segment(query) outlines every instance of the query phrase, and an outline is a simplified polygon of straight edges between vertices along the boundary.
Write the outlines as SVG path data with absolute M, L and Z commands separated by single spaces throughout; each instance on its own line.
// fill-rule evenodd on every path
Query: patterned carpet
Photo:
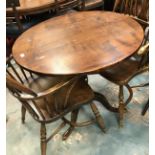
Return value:
M 54 137 L 47 145 L 47 155 L 149 155 L 149 112 L 147 112 L 145 116 L 141 116 L 142 109 L 147 101 L 148 97 L 148 87 L 144 88 L 137 88 L 133 89 L 134 93 L 133 98 L 128 107 L 128 111 L 126 114 L 126 118 L 124 123 L 124 127 L 120 129 L 118 126 L 117 118 L 117 114 L 107 111 L 100 103 L 96 103 L 105 122 L 107 132 L 105 134 L 100 130 L 96 124 L 85 127 L 80 128 L 76 128 L 70 137 L 66 141 L 62 141 L 62 137 L 61 136 L 68 126 L 67 126 L 56 135 Z M 37 122 L 32 119 L 30 115 L 26 114 L 26 121 L 25 125 L 21 124 L 21 120 L 20 105 L 16 99 L 7 91 L 6 102 L 7 100 L 7 136 L 6 134 L 7 142 L 7 155 L 40 155 L 40 126 Z M 118 86 L 104 79 L 98 75 L 90 75 L 89 78 L 89 83 L 94 90 L 101 93 L 105 95 L 109 101 L 113 106 L 118 106 Z M 92 116 L 88 105 L 82 108 L 79 115 L 78 121 L 83 120 Z M 136 77 L 130 84 L 133 85 L 144 82 L 148 81 L 148 73 Z M 57 125 L 60 124 L 60 120 L 56 122 L 48 125 L 47 128 L 47 134 L 50 134 Z M 125 96 L 127 97 L 128 93 L 125 89 Z

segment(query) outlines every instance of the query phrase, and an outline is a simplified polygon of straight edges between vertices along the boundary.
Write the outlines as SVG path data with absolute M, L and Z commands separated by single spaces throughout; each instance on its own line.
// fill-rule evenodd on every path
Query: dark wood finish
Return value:
M 95 98 L 93 99 L 99 102 L 108 110 L 112 112 L 118 113 L 118 111 L 119 109 L 111 106 L 111 105 L 108 101 L 105 96 L 97 92 L 93 92 L 95 93 Z
M 111 11 L 112 11 L 114 6 L 115 0 L 104 0 L 104 10 Z
M 123 123 L 124 113 L 124 98 L 123 87 L 121 84 L 119 87 L 119 123 L 120 127 L 123 127 Z
M 17 8 L 19 5 L 19 1 L 15 0 L 9 0 L 7 5 L 7 9 L 8 8 L 12 9 L 12 15 L 10 16 L 6 16 L 6 25 L 7 25 L 11 24 L 16 23 L 20 32 L 24 31 L 23 30 L 22 24 L 21 24 L 19 15 L 17 9 Z
M 13 50 L 13 55 L 17 62 L 24 67 L 33 71 L 42 73 L 47 74 L 59 75 L 82 74 L 95 73 L 110 66 L 122 61 L 124 59 L 134 54 L 140 46 L 142 42 L 143 38 L 143 30 L 139 24 L 135 21 L 129 17 L 116 13 L 95 11 L 93 12 L 88 12 L 74 13 L 52 19 L 51 19 L 36 26 L 21 35 L 14 45 Z M 106 100 L 104 96 L 97 94 L 97 100 L 101 101 L 104 106 L 111 111 L 118 112 L 118 108 L 111 107 L 107 100 Z M 126 84 L 126 86 L 130 92 L 130 95 L 127 101 L 128 103 L 132 97 L 132 92 L 130 88 Z M 87 124 L 90 122 L 86 122 L 82 124 Z M 75 125 L 74 122 L 70 123 Z M 65 123 L 68 123 L 67 119 Z
M 20 7 L 17 7 L 17 9 L 19 13 L 20 14 L 22 15 L 29 14 L 37 12 L 46 11 L 52 8 L 54 4 L 54 1 L 56 0 L 20 0 Z M 12 9 L 7 9 L 6 12 L 7 10 L 7 14 L 12 14 Z
M 75 5 L 79 5 L 80 2 L 81 4 L 81 0 L 69 0 L 71 1 L 67 0 L 20 0 L 20 7 L 17 7 L 17 10 L 20 15 L 24 15 L 33 14 L 44 12 L 50 10 L 56 9 L 60 7 L 59 6 L 63 7 L 70 6 L 74 7 Z M 13 13 L 12 11 L 14 11 L 10 8 L 6 10 L 7 15 L 9 15 Z M 74 3 L 74 6 L 73 4 Z M 73 5 L 70 5 L 71 4 Z
M 13 6 L 11 5 L 20 6 L 20 4 L 19 0 L 6 0 L 6 7 L 8 8 Z
M 78 8 L 80 11 L 82 7 L 82 1 L 80 0 L 63 0 L 65 1 L 59 0 L 55 0 L 56 12 L 58 14 L 65 13 L 63 12 L 67 13 L 65 12 L 74 8 Z
M 8 89 L 9 89 L 13 96 L 17 98 L 20 102 L 22 106 L 21 110 L 22 114 L 22 123 L 26 122 L 25 121 L 25 117 L 26 111 L 31 114 L 34 119 L 41 124 L 40 130 L 40 134 L 41 154 L 46 155 L 46 149 L 48 141 L 62 128 L 64 127 L 67 122 L 70 126 L 69 128 L 63 135 L 63 139 L 67 139 L 68 137 L 76 126 L 85 126 L 94 123 L 96 120 L 103 132 L 103 125 L 101 125 L 103 119 L 101 117 L 96 106 L 95 111 L 95 118 L 92 120 L 78 124 L 76 123 L 77 117 L 78 112 L 81 106 L 85 104 L 89 104 L 94 98 L 94 94 L 92 90 L 89 86 L 85 77 L 79 76 L 74 77 L 70 76 L 53 76 L 55 77 L 40 75 L 35 73 L 24 69 L 15 62 L 11 56 L 7 61 L 6 84 Z M 48 138 L 46 132 L 46 124 L 56 121 L 61 118 L 63 122 L 60 125 Z M 71 116 L 71 120 L 64 119 L 67 113 L 72 112 Z
M 137 75 L 143 72 L 148 71 L 149 67 L 148 68 L 149 58 L 149 52 L 148 54 L 149 48 L 148 38 L 149 36 L 149 29 L 147 30 L 148 25 L 149 27 L 149 1 L 147 0 L 115 0 L 113 11 L 116 11 L 128 15 L 141 24 L 144 29 L 146 33 L 143 41 L 142 46 L 138 51 L 136 55 L 130 59 L 130 58 L 123 61 L 122 61 L 114 66 L 113 66 L 107 70 L 103 71 L 100 75 L 115 83 L 120 86 L 119 95 L 119 118 L 120 116 L 119 123 L 121 127 L 123 124 L 123 114 L 125 109 L 123 108 L 125 103 L 126 106 L 131 100 L 133 96 L 133 93 L 132 88 L 140 86 L 146 86 L 146 84 L 142 84 L 137 86 L 133 86 L 131 87 L 128 83 L 129 81 Z M 127 100 L 125 102 L 123 98 L 122 87 L 126 87 L 127 88 L 129 92 L 129 96 Z M 138 56 L 139 59 L 137 59 L 137 54 Z
M 40 119 L 39 115 L 35 112 L 33 116 L 37 116 L 37 120 L 40 122 L 44 121 L 48 122 L 49 118 L 53 116 L 50 112 L 52 112 L 53 114 L 53 110 L 59 108 L 61 108 L 57 110 L 65 109 L 63 108 L 67 109 L 68 106 L 72 107 L 74 103 L 75 104 L 80 104 L 76 101 L 78 100 L 83 103 L 85 97 L 85 102 L 87 102 L 88 97 L 90 100 L 93 99 L 94 95 L 89 86 L 87 88 L 87 85 L 84 79 L 82 78 L 83 80 L 80 80 L 82 82 L 78 82 L 81 78 L 75 77 L 65 77 L 61 76 L 57 77 L 49 77 L 41 75 L 36 74 L 26 70 L 16 64 L 16 66 L 11 63 L 15 63 L 14 62 L 11 57 L 7 62 L 7 75 L 6 80 L 7 78 L 7 86 L 11 91 L 15 97 L 17 97 L 20 101 L 35 100 L 37 100 L 33 104 L 41 106 L 44 110 L 42 111 L 48 111 L 47 115 L 44 116 L 45 112 L 40 112 L 41 117 Z M 49 100 L 54 98 L 48 98 L 47 96 L 51 94 L 55 93 L 57 104 L 59 103 L 61 107 L 54 107 L 56 105 Z M 49 112 L 49 109 L 45 109 L 48 107 L 44 107 L 41 100 L 42 98 L 46 98 L 47 105 L 51 108 Z M 83 94 L 83 97 L 79 95 L 79 93 Z M 29 95 L 22 95 L 23 93 L 27 94 Z M 72 94 L 75 98 L 71 98 Z M 62 89 L 60 92 L 59 89 Z M 83 90 L 81 89 L 83 86 Z M 60 97 L 61 94 L 61 99 Z
M 41 3 L 41 1 L 37 0 L 25 0 L 27 2 L 25 3 L 21 4 L 26 6 L 28 10 L 24 12 L 24 9 L 21 8 L 16 6 L 17 2 L 15 5 L 11 5 L 15 3 L 13 3 L 6 5 L 11 7 L 9 8 L 7 8 L 6 17 L 6 30 L 7 40 L 15 40 L 21 33 L 34 25 L 52 17 L 53 17 L 53 15 L 57 16 L 62 14 L 72 12 L 70 11 L 75 11 L 74 8 L 78 8 L 80 10 L 82 6 L 82 4 L 81 0 L 53 0 L 53 5 L 47 9 L 46 7 L 45 10 L 42 8 L 35 8 L 37 4 L 35 2 L 37 1 Z M 12 44 L 8 44 L 8 41 L 7 42 L 7 57 L 11 52 L 12 54 Z M 30 7 L 34 7 L 34 9 L 30 10 L 28 8 Z M 8 10 L 11 10 L 9 13 Z M 11 1 L 13 0 L 9 0 L 9 2 Z M 49 12 L 46 11 L 49 10 Z M 32 1 L 33 3 L 30 2 Z
M 104 71 L 100 73 L 100 75 L 114 83 L 118 85 L 119 85 L 119 119 L 120 117 L 119 122 L 120 126 L 123 126 L 123 116 L 125 111 L 125 107 L 131 100 L 133 96 L 133 93 L 132 88 L 146 86 L 148 84 L 137 85 L 139 86 L 132 86 L 132 87 L 129 85 L 129 81 L 131 80 L 136 76 L 140 74 L 149 70 L 148 51 L 149 53 L 149 43 L 147 43 L 147 44 L 141 47 L 137 53 L 137 54 L 142 55 L 141 59 L 139 60 L 134 57 L 129 58 L 119 63 Z M 129 92 L 129 96 L 127 100 L 125 101 L 124 102 L 123 87 L 126 87 Z
M 25 121 L 26 109 L 23 105 L 21 109 L 22 118 L 22 122 L 24 125 Z
M 96 120 L 98 123 L 98 124 L 103 132 L 107 131 L 105 129 L 105 127 L 104 123 L 105 125 L 103 118 L 101 116 L 97 107 L 94 103 L 91 103 L 90 105 L 93 112 L 96 118 Z
M 102 7 L 101 6 L 103 7 L 104 3 L 104 0 L 83 0 L 83 6 L 82 10 L 89 10 L 94 9 L 98 7 Z
M 130 15 L 137 18 L 134 18 L 139 21 L 139 22 L 143 24 L 147 23 L 148 20 L 149 22 L 149 0 L 115 0 L 115 2 L 114 6 L 113 11 L 116 11 Z
M 17 33 L 18 35 L 23 31 L 27 29 L 31 26 L 36 24 L 46 19 L 46 18 L 50 18 L 50 13 L 45 15 L 44 13 L 43 16 L 48 16 L 46 17 L 42 17 L 44 18 L 39 20 L 34 19 L 32 21 L 27 19 L 27 26 L 26 23 L 26 17 L 28 16 L 20 16 L 26 14 L 21 14 L 21 13 L 19 9 L 21 6 L 15 1 L 17 0 L 9 0 L 7 3 L 7 9 L 11 9 L 12 10 L 12 14 L 10 14 L 6 13 L 7 20 L 6 21 L 8 27 L 9 23 L 12 27 L 12 29 L 10 31 L 18 31 L 18 29 L 16 30 L 15 26 L 12 25 L 15 25 L 15 21 L 16 22 L 19 28 L 20 32 Z M 69 10 L 76 7 L 80 7 L 82 5 L 81 0 L 69 0 L 71 1 L 65 0 L 53 0 L 53 12 L 54 12 L 58 15 L 62 13 L 62 12 L 65 13 Z M 25 2 L 29 3 L 29 6 L 33 6 L 33 2 L 31 5 L 31 0 L 29 2 L 28 0 Z M 25 26 L 22 26 L 20 19 L 21 19 Z M 23 1 L 22 5 L 26 5 L 28 7 L 27 4 L 25 4 Z M 29 14 L 33 14 L 34 13 L 30 11 Z M 36 22 L 34 21 L 36 20 Z M 7 29 L 9 30 L 9 28 Z
M 147 111 L 149 107 L 149 100 L 148 100 L 144 107 L 143 111 L 142 112 L 143 117 Z
M 110 66 L 119 62 L 135 53 L 141 45 L 144 35 L 142 27 L 135 21 L 129 17 L 121 14 L 108 12 L 95 11 L 91 12 L 72 13 L 57 17 L 43 22 L 23 33 L 16 41 L 13 47 L 13 56 L 17 62 L 25 68 L 40 73 L 58 75 L 63 75 L 80 74 L 84 73 L 86 74 L 95 72 Z
M 109 79 L 117 84 L 123 85 L 124 83 L 128 83 L 135 75 L 136 74 L 137 76 L 137 73 L 141 73 L 142 72 L 148 70 L 148 66 L 145 66 L 140 69 L 139 66 L 140 68 L 140 61 L 133 59 L 135 58 L 131 58 L 127 60 L 125 60 L 113 66 L 105 71 L 104 70 L 101 74 L 108 79 Z M 141 72 L 140 71 L 141 69 Z
M 46 128 L 45 123 L 41 123 L 40 132 L 40 139 L 41 145 L 40 143 L 41 147 L 41 155 L 46 155 L 47 142 L 46 141 Z
M 71 124 L 70 126 L 63 135 L 63 140 L 66 140 L 72 132 L 74 130 L 75 126 L 76 125 Z M 77 110 L 73 110 L 71 114 L 71 122 L 75 124 L 77 120 L 78 116 L 79 109 L 75 109 Z

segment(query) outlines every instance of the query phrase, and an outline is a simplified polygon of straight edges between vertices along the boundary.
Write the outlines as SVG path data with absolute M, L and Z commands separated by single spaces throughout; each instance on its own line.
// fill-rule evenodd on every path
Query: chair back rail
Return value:
M 116 0 L 114 6 L 113 11 L 119 11 L 119 12 L 135 16 L 145 21 L 146 21 L 150 20 L 148 19 L 149 13 L 149 0 Z
M 12 56 L 10 56 L 7 61 L 7 66 L 6 70 L 7 74 L 11 75 L 9 76 L 16 80 L 20 82 L 22 84 L 28 84 L 34 77 L 33 73 L 30 71 L 24 69 L 20 66 L 13 60 Z
M 82 3 L 82 10 L 89 10 L 94 9 L 100 7 L 104 5 L 104 0 L 83 0 Z
M 14 61 L 12 56 L 10 57 L 9 57 L 7 61 L 6 74 L 6 84 L 8 88 L 13 95 L 14 96 L 19 100 L 22 104 L 30 113 L 35 119 L 38 119 L 45 120 L 45 118 L 43 114 L 37 104 L 35 100 L 35 97 L 37 97 L 37 93 L 36 93 L 31 89 L 28 87 L 27 87 L 29 83 L 33 80 L 34 76 L 32 72 L 29 71 L 24 69 L 20 66 Z M 22 98 L 22 96 L 32 96 L 29 98 L 33 98 L 27 100 Z
M 39 119 L 39 115 L 36 112 L 32 106 L 31 104 L 30 106 L 30 101 L 34 102 L 32 101 L 34 100 L 29 100 L 27 101 L 22 99 L 21 94 L 29 95 L 33 97 L 37 96 L 37 94 L 35 92 L 28 88 L 23 85 L 15 80 L 15 79 L 8 75 L 6 75 L 6 85 L 9 90 L 12 94 L 14 96 L 19 100 L 22 105 L 23 106 L 24 106 L 35 119 Z M 34 105 L 34 107 L 36 107 L 35 102 L 33 103 Z M 43 115 L 41 114 L 40 114 L 41 116 Z M 42 117 L 43 119 L 45 118 L 43 117 Z M 37 107 L 36 109 L 38 110 Z
M 80 8 L 82 4 L 82 1 L 80 0 L 64 0 L 66 1 L 59 0 L 55 0 L 56 7 L 56 11 L 58 14 L 65 11 L 69 10 L 76 7 Z
M 148 46 L 149 36 L 149 0 L 115 0 L 113 11 L 114 11 L 130 15 L 132 17 L 140 23 L 144 29 L 145 33 L 144 39 L 142 45 L 142 46 L 137 53 L 138 55 L 141 55 L 139 66 L 139 68 L 143 67 L 148 65 L 149 61 L 149 50 Z M 139 54 L 140 53 L 145 53 L 143 54 Z
M 6 23 L 7 25 L 10 24 L 16 23 L 18 27 L 19 31 L 23 32 L 21 31 L 23 31 L 23 27 L 20 20 L 20 17 L 16 8 L 16 7 L 20 5 L 18 3 L 20 2 L 16 0 L 17 1 L 13 0 L 8 0 L 10 1 L 7 0 L 6 3 L 6 7 L 8 8 L 12 8 L 13 12 L 13 16 L 11 15 L 6 14 Z
M 8 86 L 12 88 L 12 90 L 16 91 L 14 92 L 19 92 L 20 93 L 21 92 L 26 93 L 30 95 L 37 96 L 37 94 L 32 90 L 26 87 L 20 83 L 15 80 L 14 78 L 10 77 L 8 75 L 6 76 L 7 84 Z

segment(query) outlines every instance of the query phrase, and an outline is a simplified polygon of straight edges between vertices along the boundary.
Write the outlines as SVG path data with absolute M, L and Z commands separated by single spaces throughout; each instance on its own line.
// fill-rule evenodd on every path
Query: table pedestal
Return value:
M 94 100 L 98 101 L 108 110 L 112 112 L 117 112 L 118 114 L 118 108 L 112 107 L 110 103 L 108 101 L 105 96 L 97 92 L 94 92 L 95 96 Z
M 71 116 L 71 121 L 70 121 L 65 118 L 63 118 L 63 122 L 64 121 L 70 125 L 70 126 L 65 132 L 62 137 L 63 140 L 65 140 L 70 136 L 73 131 L 75 127 L 81 127 L 89 125 L 95 122 L 97 122 L 97 123 L 101 130 L 102 131 L 105 133 L 106 130 L 105 129 L 104 120 L 101 115 L 96 105 L 92 102 L 90 105 L 95 117 L 96 118 L 85 122 L 79 123 L 76 122 L 78 117 L 78 114 L 80 109 L 75 109 L 77 110 L 72 111 Z M 97 92 L 94 92 L 95 97 L 94 97 L 93 101 L 97 101 L 101 103 L 106 109 L 112 112 L 117 112 L 118 114 L 118 108 L 112 107 L 110 103 L 108 101 L 105 96 Z

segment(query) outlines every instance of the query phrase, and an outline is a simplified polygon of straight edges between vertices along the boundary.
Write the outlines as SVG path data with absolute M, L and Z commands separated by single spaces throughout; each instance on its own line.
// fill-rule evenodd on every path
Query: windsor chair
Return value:
M 92 101 L 94 97 L 94 93 L 90 87 L 87 83 L 87 81 L 84 77 L 74 76 L 47 76 L 35 73 L 25 69 L 17 64 L 12 57 L 7 58 L 6 71 L 6 85 L 9 90 L 13 96 L 17 98 L 21 104 L 22 123 L 25 123 L 25 115 L 27 111 L 31 115 L 33 119 L 40 123 L 40 131 L 41 153 L 42 155 L 46 155 L 46 150 L 47 144 L 52 137 L 58 132 L 67 124 L 70 125 L 68 129 L 63 135 L 63 140 L 66 140 L 71 133 L 75 127 L 80 127 L 89 125 L 93 123 L 97 122 L 102 131 L 105 131 L 104 123 L 95 104 Z M 86 105 L 84 104 L 89 104 L 95 117 L 88 121 L 77 123 L 77 117 L 81 106 Z M 58 128 L 48 137 L 46 135 L 46 124 L 51 123 L 58 120 L 62 120 L 62 122 Z M 71 120 L 65 119 L 65 115 L 69 113 L 71 112 Z
M 138 21 L 143 27 L 145 32 L 146 32 L 144 38 L 141 48 L 132 56 L 115 65 L 108 69 L 100 73 L 101 76 L 105 78 L 118 85 L 119 87 L 119 125 L 123 127 L 123 119 L 125 110 L 125 106 L 130 102 L 133 96 L 133 93 L 132 88 L 135 86 L 131 87 L 128 82 L 133 79 L 136 76 L 144 72 L 148 71 L 149 67 L 149 45 L 148 41 L 149 33 L 149 29 L 147 29 L 149 25 L 148 20 L 148 14 L 149 4 L 148 0 L 116 0 L 114 6 L 113 11 L 119 12 L 128 15 Z M 124 94 L 123 87 L 126 87 L 129 92 L 129 96 L 127 100 L 125 102 L 124 99 Z M 145 87 L 145 84 L 141 84 L 144 85 Z

